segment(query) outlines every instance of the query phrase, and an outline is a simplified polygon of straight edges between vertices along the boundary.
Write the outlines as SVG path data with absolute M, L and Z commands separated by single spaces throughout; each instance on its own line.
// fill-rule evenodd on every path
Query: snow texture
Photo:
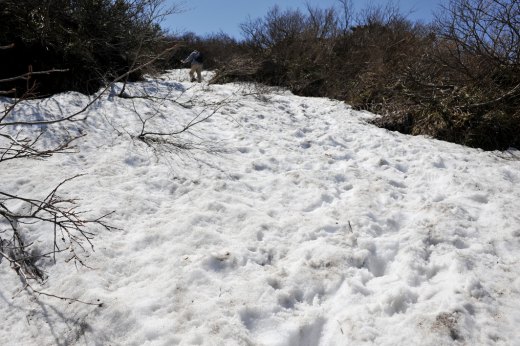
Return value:
M 119 85 L 89 108 L 86 122 L 52 127 L 44 139 L 50 143 L 66 130 L 85 133 L 75 154 L 57 155 L 44 161 L 18 160 L 6 162 L 0 170 L 1 190 L 23 195 L 42 196 L 62 180 L 77 174 L 86 174 L 62 187 L 66 196 L 79 197 L 81 208 L 93 216 L 115 211 L 108 222 L 119 229 L 109 232 L 96 229 L 95 250 L 87 255 L 88 268 L 74 266 L 61 256 L 56 264 L 47 259 L 40 262 L 49 277 L 40 290 L 91 302 L 102 301 L 102 307 L 72 303 L 21 291 L 21 282 L 7 263 L 0 263 L 0 345 L 497 345 L 520 345 L 520 215 L 517 204 L 520 200 L 520 152 L 486 152 L 424 137 L 412 137 L 375 127 L 366 121 L 376 115 L 357 111 L 338 101 L 294 96 L 290 92 L 241 84 L 215 85 L 188 83 L 186 70 L 176 70 L 155 79 L 129 85 L 129 95 L 169 96 L 176 102 L 117 98 Z M 174 132 L 202 112 L 217 112 L 190 132 L 174 137 L 179 144 L 189 143 L 197 149 L 156 152 L 136 138 L 142 126 L 134 110 L 149 120 L 150 129 Z M 64 93 L 50 98 L 26 102 L 13 114 L 15 118 L 33 119 L 75 112 L 88 103 L 89 97 L 75 93 Z M 36 248 L 52 240 L 48 229 L 33 228 L 28 236 Z

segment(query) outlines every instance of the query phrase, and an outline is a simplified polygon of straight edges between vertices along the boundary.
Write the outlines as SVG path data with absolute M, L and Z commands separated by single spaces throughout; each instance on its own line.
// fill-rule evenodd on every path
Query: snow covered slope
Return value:
M 119 98 L 109 94 L 93 105 L 81 130 L 89 134 L 78 143 L 79 153 L 52 157 L 45 161 L 12 161 L 0 168 L 1 189 L 25 195 L 43 195 L 63 179 L 81 173 L 85 175 L 64 186 L 65 193 L 81 198 L 80 205 L 93 216 L 116 210 L 109 222 L 120 229 L 110 232 L 99 230 L 94 240 L 95 250 L 85 261 L 92 269 L 77 267 L 60 259 L 57 264 L 43 263 L 49 278 L 42 291 L 89 301 L 101 300 L 102 308 L 20 292 L 20 281 L 6 263 L 0 263 L 0 345 L 475 345 L 520 345 L 520 212 L 520 160 L 506 153 L 486 152 L 421 137 L 411 137 L 377 128 L 365 121 L 374 115 L 355 111 L 338 101 L 294 96 L 288 92 L 272 91 L 260 96 L 249 85 L 212 85 L 188 83 L 185 70 L 168 73 L 159 79 L 131 85 L 128 93 L 175 97 L 177 102 Z M 148 120 L 149 129 L 175 131 L 202 112 L 216 114 L 189 133 L 176 137 L 177 143 L 189 143 L 199 150 L 155 150 L 135 138 L 143 126 L 135 111 Z M 88 102 L 87 96 L 69 93 L 25 104 L 16 115 L 26 117 L 70 113 Z M 35 229 L 31 237 L 37 246 L 50 238 L 48 231 Z M 53 129 L 56 135 L 65 129 Z

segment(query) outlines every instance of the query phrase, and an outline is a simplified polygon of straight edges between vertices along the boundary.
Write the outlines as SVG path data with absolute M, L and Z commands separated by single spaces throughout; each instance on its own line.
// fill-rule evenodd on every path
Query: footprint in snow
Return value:
M 273 288 L 274 290 L 278 290 L 281 289 L 282 285 L 278 279 L 274 278 L 268 278 L 267 280 L 267 284 Z
M 394 181 L 396 180 L 390 180 L 389 183 L 391 185 L 394 187 L 403 189 L 408 187 L 406 185 L 400 182 Z
M 331 204 L 334 199 L 335 198 L 327 194 L 322 194 L 320 198 L 315 202 L 303 209 L 304 212 L 312 212 L 319 208 L 323 206 L 323 204 Z
M 300 147 L 304 149 L 307 149 L 311 147 L 311 142 L 309 141 L 305 141 L 301 143 L 300 142 Z
M 305 137 L 305 133 L 301 130 L 299 129 L 294 132 L 294 136 L 298 138 L 302 138 Z
M 467 198 L 475 202 L 482 204 L 487 204 L 488 202 L 488 196 L 484 194 L 474 194 L 467 197 Z
M 261 171 L 268 170 L 269 168 L 266 164 L 260 163 L 253 163 L 253 169 L 256 171 Z

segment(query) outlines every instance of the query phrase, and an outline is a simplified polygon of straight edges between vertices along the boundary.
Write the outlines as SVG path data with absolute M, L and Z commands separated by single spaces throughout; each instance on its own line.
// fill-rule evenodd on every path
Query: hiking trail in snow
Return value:
M 98 232 L 94 240 L 95 250 L 86 260 L 92 270 L 61 262 L 42 264 L 49 277 L 43 290 L 87 301 L 103 301 L 101 308 L 19 293 L 20 281 L 6 263 L 0 263 L 1 288 L 0 293 L 0 345 L 383 345 L 518 344 L 520 317 L 520 216 L 516 205 L 520 199 L 520 162 L 506 153 L 485 152 L 423 137 L 412 137 L 378 128 L 366 122 L 375 115 L 357 111 L 338 101 L 294 96 L 290 92 L 273 90 L 257 96 L 253 87 L 242 84 L 214 85 L 187 83 L 185 69 L 127 87 L 132 96 L 145 91 L 156 96 L 172 95 L 178 102 L 123 99 L 107 94 L 90 109 L 82 131 L 88 134 L 78 145 L 79 153 L 55 156 L 45 161 L 14 161 L 0 169 L 1 188 L 22 195 L 45 193 L 60 181 L 76 174 L 86 174 L 63 188 L 68 195 L 80 197 L 82 209 L 98 215 L 115 210 L 109 221 L 120 230 Z M 196 143 L 202 150 L 155 152 L 135 137 L 142 126 L 133 109 L 150 118 L 149 126 L 156 129 L 178 128 L 200 113 L 217 106 L 221 102 L 216 114 L 193 130 L 178 137 L 179 142 Z M 87 103 L 89 97 L 67 92 L 48 99 L 26 102 L 15 116 L 26 117 L 72 112 Z M 36 244 L 48 242 L 46 230 L 36 230 L 29 236 Z

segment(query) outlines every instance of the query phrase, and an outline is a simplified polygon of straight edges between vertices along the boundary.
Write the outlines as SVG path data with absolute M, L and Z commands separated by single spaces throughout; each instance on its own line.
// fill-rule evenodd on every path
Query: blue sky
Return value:
M 283 8 L 304 8 L 306 1 L 302 0 L 192 0 L 184 2 L 183 7 L 186 11 L 171 16 L 163 23 L 163 27 L 167 28 L 174 32 L 185 32 L 190 31 L 202 36 L 221 31 L 240 39 L 240 30 L 239 25 L 247 20 L 248 16 L 252 18 L 263 17 L 272 6 L 277 5 Z M 414 20 L 430 21 L 432 17 L 432 12 L 437 9 L 442 0 L 401 0 L 393 2 L 399 5 L 403 13 L 413 12 L 407 16 Z M 387 4 L 389 0 L 353 0 L 354 6 L 358 10 L 365 7 L 369 4 Z M 331 7 L 340 3 L 336 0 L 307 0 L 314 7 Z M 174 0 L 166 0 L 169 4 L 182 2 Z

